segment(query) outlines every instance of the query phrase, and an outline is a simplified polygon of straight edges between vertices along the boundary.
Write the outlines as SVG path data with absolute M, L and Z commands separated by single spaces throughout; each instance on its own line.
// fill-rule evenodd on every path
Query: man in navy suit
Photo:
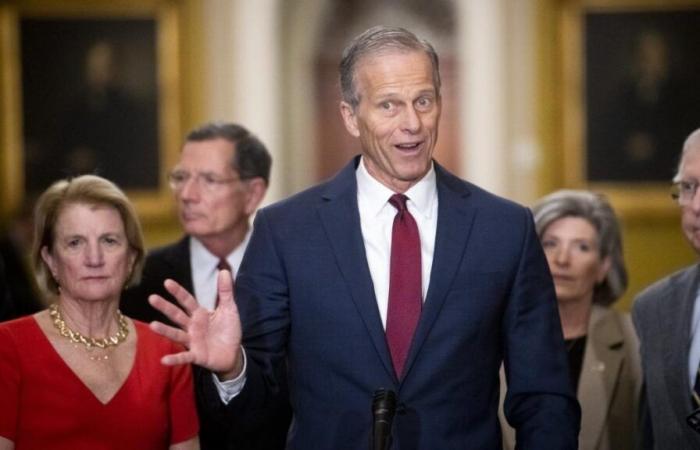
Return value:
M 568 379 L 568 369 L 551 278 L 528 210 L 453 176 L 432 159 L 441 111 L 439 62 L 433 46 L 402 28 L 375 27 L 358 36 L 344 52 L 340 67 L 343 98 L 340 108 L 347 130 L 360 141 L 362 153 L 331 180 L 257 212 L 253 234 L 236 281 L 236 304 L 229 276 L 222 270 L 218 279 L 221 305 L 212 313 L 198 306 L 195 299 L 176 283 L 167 280 L 166 287 L 179 301 L 182 310 L 154 295 L 149 301 L 183 329 L 153 323 L 153 329 L 188 347 L 186 351 L 163 358 L 165 364 L 196 363 L 214 372 L 207 382 L 211 409 L 233 420 L 269 405 L 286 379 L 294 414 L 286 447 L 294 449 L 368 449 L 373 426 L 372 401 L 376 389 L 394 390 L 398 404 L 392 430 L 394 449 L 501 449 L 498 415 L 500 364 L 504 362 L 508 385 L 504 414 L 516 430 L 518 449 L 576 449 L 580 412 Z M 397 302 L 394 292 L 408 286 L 418 298 L 418 308 Z M 412 238 L 396 231 L 395 218 L 410 216 Z M 415 244 L 415 229 L 420 240 L 411 257 L 393 258 L 396 249 Z M 397 333 L 409 338 L 402 354 L 394 342 Z M 408 213 L 394 203 L 395 194 L 404 194 Z

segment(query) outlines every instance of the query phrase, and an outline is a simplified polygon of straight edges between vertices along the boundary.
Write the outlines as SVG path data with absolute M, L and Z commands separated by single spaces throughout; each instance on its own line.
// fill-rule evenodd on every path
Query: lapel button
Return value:
M 605 371 L 605 365 L 604 363 L 600 361 L 595 361 L 597 362 L 594 362 L 591 368 L 592 371 L 597 372 L 601 372 Z

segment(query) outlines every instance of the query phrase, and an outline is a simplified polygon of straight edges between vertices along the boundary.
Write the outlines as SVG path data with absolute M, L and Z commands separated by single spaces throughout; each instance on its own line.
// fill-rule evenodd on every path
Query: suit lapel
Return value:
M 463 199 L 470 195 L 465 183 L 447 172 L 435 162 L 438 197 L 438 217 L 434 255 L 429 286 L 420 319 L 414 337 L 406 364 L 405 373 L 408 373 L 438 316 L 463 256 L 476 212 L 476 210 L 468 205 Z
M 665 355 L 664 371 L 669 389 L 668 393 L 674 408 L 678 423 L 685 424 L 686 416 L 692 411 L 691 396 L 691 389 L 688 377 L 689 339 L 692 315 L 698 284 L 698 269 L 694 269 L 686 272 L 675 282 L 673 288 L 669 290 L 669 297 L 658 303 L 659 307 L 657 313 L 663 322 L 663 330 L 669 330 L 664 336 L 664 348 L 668 350 Z M 693 435 L 693 441 L 700 441 L 697 434 L 687 427 L 687 433 Z
M 597 448 L 606 423 L 611 401 L 614 396 L 624 357 L 624 336 L 613 312 L 594 305 L 591 314 L 588 335 L 577 396 L 583 411 L 579 443 L 581 448 Z
M 352 299 L 385 368 L 391 376 L 395 377 L 385 336 L 378 309 L 365 252 L 357 203 L 357 191 L 355 170 L 360 158 L 356 158 L 352 163 L 345 167 L 329 185 L 323 196 L 324 202 L 318 209 L 319 214 L 343 277 L 351 294 Z
M 165 276 L 176 281 L 184 287 L 189 292 L 194 293 L 193 286 L 190 255 L 189 244 L 189 236 L 185 236 L 168 250 L 164 255 L 164 260 L 170 269 Z

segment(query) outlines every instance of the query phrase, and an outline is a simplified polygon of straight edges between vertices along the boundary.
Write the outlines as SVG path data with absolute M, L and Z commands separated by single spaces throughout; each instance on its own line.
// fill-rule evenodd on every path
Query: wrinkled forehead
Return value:
M 176 165 L 175 169 L 202 173 L 227 173 L 233 170 L 233 162 L 235 154 L 235 144 L 223 138 L 217 138 L 215 139 L 200 141 L 189 141 L 184 144 L 181 152 L 179 161 Z
M 77 217 L 83 215 L 91 215 L 98 212 L 110 215 L 115 214 L 121 219 L 121 215 L 119 209 L 114 205 L 107 202 L 83 200 L 76 201 L 69 201 L 60 206 L 56 215 L 56 222 L 68 217 Z
M 431 93 L 435 96 L 439 95 L 428 57 L 423 58 L 419 52 L 394 52 L 386 55 L 363 59 L 356 69 L 354 79 L 355 90 L 358 100 L 368 97 L 384 96 L 401 93 L 412 96 L 423 95 Z
M 417 49 L 390 47 L 383 47 L 385 48 L 376 49 L 360 56 L 355 65 L 353 71 L 353 78 L 357 81 L 358 74 L 370 67 L 375 66 L 380 66 L 382 62 L 394 56 L 405 56 L 418 57 L 424 60 L 428 71 L 430 71 L 433 80 L 433 84 L 437 89 L 435 77 L 435 68 L 432 60 L 427 52 L 422 49 Z

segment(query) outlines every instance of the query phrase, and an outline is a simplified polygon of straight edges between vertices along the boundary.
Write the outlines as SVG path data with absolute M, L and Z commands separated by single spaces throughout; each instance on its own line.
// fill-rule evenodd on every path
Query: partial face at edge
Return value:
M 681 224 L 684 235 L 696 252 L 700 255 L 700 195 L 696 192 L 694 198 L 687 204 L 681 207 Z M 695 146 L 688 151 L 684 156 L 682 165 L 679 174 L 682 181 L 700 183 L 700 141 Z

